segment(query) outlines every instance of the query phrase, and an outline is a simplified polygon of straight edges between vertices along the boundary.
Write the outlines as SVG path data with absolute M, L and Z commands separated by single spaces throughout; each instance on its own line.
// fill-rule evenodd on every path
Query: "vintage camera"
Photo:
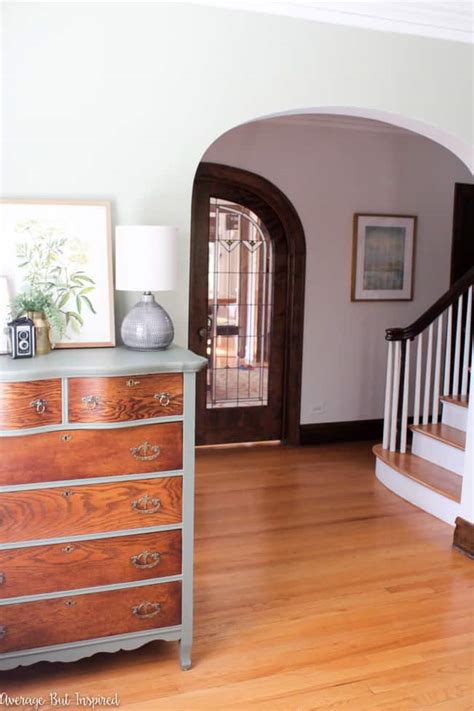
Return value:
M 15 359 L 24 358 L 32 358 L 35 354 L 35 328 L 32 320 L 23 316 L 8 323 L 9 331 L 10 351 L 11 357 Z

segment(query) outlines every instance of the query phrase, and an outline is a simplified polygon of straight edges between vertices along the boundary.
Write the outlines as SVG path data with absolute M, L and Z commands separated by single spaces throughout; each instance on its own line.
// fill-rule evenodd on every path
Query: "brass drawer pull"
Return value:
M 30 402 L 31 407 L 36 409 L 37 414 L 42 415 L 46 412 L 48 401 L 45 399 L 37 399 Z
M 139 380 L 135 380 L 131 378 L 130 379 L 126 381 L 126 386 L 132 388 L 130 387 L 134 387 L 140 384 L 140 382 Z
M 161 506 L 161 502 L 159 498 L 153 498 L 148 496 L 148 493 L 136 500 L 131 502 L 131 508 L 136 511 L 143 514 L 152 514 L 156 513 L 160 510 Z
M 92 395 L 88 395 L 83 397 L 82 398 L 82 402 L 84 403 L 86 408 L 90 410 L 94 410 L 99 404 L 99 398 L 96 396 Z
M 7 629 L 5 625 L 0 625 L 0 639 L 3 639 L 6 635 Z
M 143 602 L 138 605 L 133 607 L 132 610 L 133 614 L 140 619 L 145 619 L 154 617 L 161 612 L 161 608 L 160 603 Z
M 4 584 L 5 580 L 5 574 L 2 572 L 0 572 L 0 585 Z
M 139 569 L 150 569 L 156 567 L 160 562 L 160 552 L 149 552 L 145 550 L 141 553 L 137 555 L 132 555 L 130 558 L 132 565 Z
M 157 393 L 154 395 L 154 399 L 159 401 L 159 404 L 163 407 L 167 407 L 170 403 L 172 396 L 172 394 L 167 392 L 160 392 L 162 393 Z
M 158 458 L 160 454 L 160 449 L 159 445 L 152 445 L 147 441 L 138 446 L 130 449 L 132 456 L 136 459 L 142 461 L 150 461 L 154 460 Z

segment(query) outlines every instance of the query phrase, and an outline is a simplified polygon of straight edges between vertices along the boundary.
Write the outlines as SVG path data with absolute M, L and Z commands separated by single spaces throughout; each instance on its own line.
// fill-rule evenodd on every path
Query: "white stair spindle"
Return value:
M 451 362 L 451 352 L 452 330 L 452 318 L 453 310 L 451 305 L 447 312 L 447 324 L 446 335 L 445 352 L 444 375 L 444 381 L 443 394 L 447 397 L 450 393 Z
M 421 332 L 418 337 L 417 346 L 416 371 L 415 380 L 414 403 L 414 409 L 413 422 L 415 426 L 419 424 L 420 409 L 421 391 L 421 380 L 422 358 L 422 349 L 423 335 Z
M 426 359 L 425 370 L 424 396 L 423 419 L 423 424 L 429 424 L 429 418 L 430 394 L 431 387 L 432 365 L 432 354 L 433 332 L 433 323 L 429 326 L 428 333 L 428 342 Z
M 395 345 L 394 364 L 394 369 L 392 391 L 391 425 L 390 426 L 390 451 L 396 451 L 397 423 L 400 379 L 400 363 L 401 345 L 400 341 L 396 341 Z
M 471 334 L 472 297 L 473 286 L 471 286 L 468 291 L 467 298 L 466 318 L 465 325 L 465 333 L 464 350 L 462 372 L 461 395 L 467 395 L 468 389 L 468 380 L 470 360 Z
M 461 340 L 462 318 L 463 295 L 461 295 L 458 300 L 457 317 L 456 325 L 455 346 L 454 363 L 453 380 L 452 395 L 456 397 L 459 393 L 460 357 L 461 359 Z
M 410 355 L 410 340 L 406 340 L 405 363 L 404 379 L 403 388 L 402 414 L 401 421 L 401 428 L 400 453 L 406 453 L 407 434 L 408 414 L 409 386 Z
M 441 364 L 442 338 L 443 338 L 443 314 L 441 314 L 438 319 L 437 334 L 437 340 L 435 360 L 433 390 L 432 413 L 432 423 L 438 423 L 439 406 L 440 386 Z
M 388 449 L 390 436 L 390 423 L 391 401 L 391 388 L 393 369 L 393 342 L 389 341 L 388 345 L 387 366 L 385 396 L 384 417 L 383 444 L 382 445 L 383 449 Z

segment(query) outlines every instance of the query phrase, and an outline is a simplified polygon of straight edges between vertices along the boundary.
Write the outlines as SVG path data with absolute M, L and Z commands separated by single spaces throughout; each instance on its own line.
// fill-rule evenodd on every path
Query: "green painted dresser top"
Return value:
M 39 380 L 51 378 L 85 376 L 106 376 L 168 372 L 197 372 L 205 366 L 206 359 L 184 348 L 174 345 L 163 351 L 132 351 L 122 346 L 109 348 L 60 349 L 43 356 L 25 359 L 13 359 L 7 355 L 0 356 L 0 382 Z

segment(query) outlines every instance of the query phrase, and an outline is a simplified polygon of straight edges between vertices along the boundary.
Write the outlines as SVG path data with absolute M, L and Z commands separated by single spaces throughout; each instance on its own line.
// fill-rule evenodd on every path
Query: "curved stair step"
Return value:
M 466 433 L 463 431 L 445 424 L 439 424 L 413 425 L 409 426 L 412 431 L 425 435 L 445 444 L 449 445 L 457 449 L 465 451 Z
M 408 452 L 404 454 L 383 449 L 381 444 L 373 446 L 373 451 L 376 457 L 401 474 L 446 497 L 458 503 L 461 499 L 462 477 L 448 469 L 439 466 Z
M 440 396 L 440 401 L 459 406 L 464 408 L 468 408 L 469 400 L 467 395 L 458 395 L 456 396 L 453 395 L 449 396 Z

